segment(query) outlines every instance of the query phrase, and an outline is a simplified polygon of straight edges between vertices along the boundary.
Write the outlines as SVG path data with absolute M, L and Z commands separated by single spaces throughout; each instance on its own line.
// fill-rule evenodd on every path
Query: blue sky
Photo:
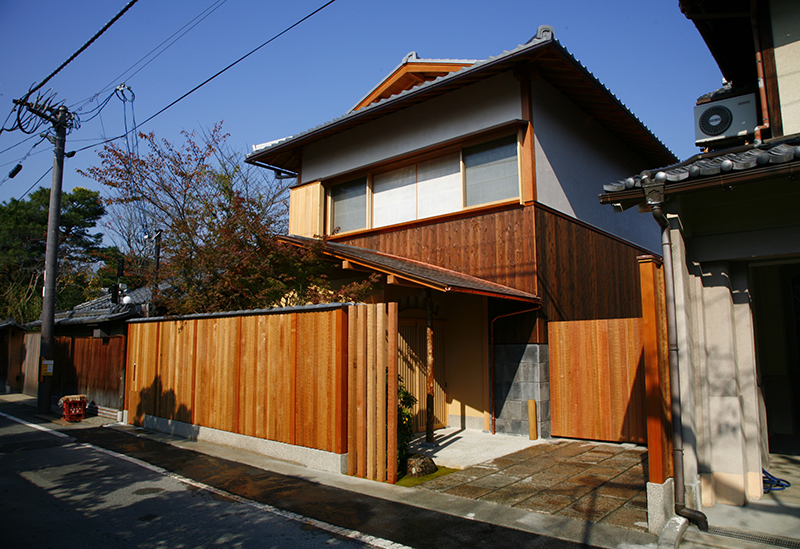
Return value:
M 180 130 L 203 130 L 222 120 L 232 148 L 248 153 L 253 145 L 295 134 L 342 115 L 393 70 L 410 50 L 425 58 L 485 59 L 528 41 L 542 23 L 553 26 L 556 38 L 601 81 L 682 160 L 696 153 L 692 110 L 697 97 L 721 86 L 721 75 L 694 26 L 680 13 L 677 0 L 574 0 L 548 1 L 408 0 L 401 2 L 373 0 L 338 0 L 140 128 L 170 140 L 180 140 Z M 77 108 L 95 95 L 103 100 L 123 81 L 135 92 L 134 110 L 139 123 L 232 62 L 325 4 L 325 0 L 260 1 L 250 0 L 140 0 L 118 22 L 47 84 L 67 105 Z M 0 121 L 11 111 L 13 99 L 21 97 L 33 83 L 44 79 L 125 6 L 128 0 L 2 0 L 0 10 Z M 67 151 L 84 148 L 124 132 L 123 103 L 113 97 L 100 115 L 67 136 Z M 52 165 L 52 147 L 46 140 L 24 161 L 22 173 L 0 185 L 0 202 L 19 197 Z M 65 163 L 64 190 L 80 186 L 101 190 L 98 185 L 74 172 L 99 163 L 96 151 L 90 147 Z M 209 7 L 213 12 L 136 74 L 126 70 Z M 38 139 L 33 139 L 0 154 L 1 181 Z M 29 136 L 17 131 L 0 134 L 0 152 L 15 145 Z M 49 174 L 38 185 L 50 186 Z M 84 111 L 98 105 L 96 101 L 85 104 Z

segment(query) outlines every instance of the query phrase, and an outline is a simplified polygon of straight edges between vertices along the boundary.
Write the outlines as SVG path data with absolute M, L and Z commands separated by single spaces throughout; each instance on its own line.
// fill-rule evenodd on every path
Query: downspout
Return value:
M 491 434 L 496 434 L 496 422 L 495 389 L 494 385 L 495 371 L 494 340 L 494 323 L 499 319 L 520 314 L 537 311 L 542 307 L 537 305 L 537 307 L 496 316 L 490 323 L 490 380 L 489 384 L 490 392 L 491 424 Z
M 770 129 L 770 122 L 767 101 L 767 97 L 765 85 L 765 75 L 764 71 L 760 35 L 758 28 L 757 9 L 757 0 L 751 0 L 751 19 L 756 59 L 756 64 L 758 84 L 761 107 L 761 124 L 755 128 L 754 135 L 756 144 L 762 144 L 762 130 Z
M 696 524 L 701 531 L 708 531 L 708 519 L 701 511 L 685 507 L 685 490 L 680 379 L 675 296 L 670 225 L 662 209 L 665 200 L 664 187 L 667 175 L 663 172 L 658 172 L 653 180 L 649 171 L 645 171 L 641 174 L 643 190 L 654 217 L 661 227 L 661 235 L 665 292 L 670 380 L 671 412 L 672 419 L 673 469 L 675 496 L 675 513 Z

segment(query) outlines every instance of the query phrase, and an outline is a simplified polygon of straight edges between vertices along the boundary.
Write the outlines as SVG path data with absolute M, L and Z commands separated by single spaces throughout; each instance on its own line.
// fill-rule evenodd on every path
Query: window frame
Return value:
M 325 224 L 326 233 L 331 235 L 336 227 L 333 224 L 333 190 L 336 186 L 355 181 L 361 178 L 366 178 L 366 227 L 337 232 L 335 236 L 355 234 L 370 231 L 378 231 L 394 227 L 413 224 L 457 215 L 477 210 L 489 209 L 512 204 L 523 204 L 522 136 L 522 129 L 511 130 L 507 125 L 503 131 L 494 131 L 466 140 L 407 156 L 403 158 L 380 164 L 333 178 L 323 183 L 326 195 Z M 457 210 L 428 217 L 416 217 L 411 220 L 374 227 L 374 180 L 375 176 L 411 166 L 417 166 L 422 163 L 444 157 L 457 152 L 459 156 L 461 195 L 461 207 Z M 466 170 L 463 150 L 472 147 L 512 137 L 516 139 L 517 189 L 516 196 L 471 206 L 466 206 Z

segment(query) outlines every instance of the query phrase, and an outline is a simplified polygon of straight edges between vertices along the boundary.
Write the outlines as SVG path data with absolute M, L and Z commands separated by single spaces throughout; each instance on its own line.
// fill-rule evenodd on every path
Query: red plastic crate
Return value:
M 62 397 L 59 402 L 63 405 L 63 413 L 62 420 L 70 422 L 79 422 L 85 418 L 86 406 L 86 399 L 85 395 L 73 395 Z

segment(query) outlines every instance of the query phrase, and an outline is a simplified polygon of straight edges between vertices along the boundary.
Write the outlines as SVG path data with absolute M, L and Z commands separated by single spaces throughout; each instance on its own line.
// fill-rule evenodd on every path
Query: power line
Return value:
M 37 136 L 35 135 L 30 135 L 30 136 L 17 143 L 6 148 L 1 151 L 0 150 L 0 154 L 2 154 L 27 142 L 35 138 Z
M 53 168 L 52 169 L 52 165 L 39 179 L 35 182 L 23 193 L 18 200 L 22 200 L 41 180 L 51 172 Z
M 52 78 L 94 42 L 98 38 L 125 13 L 135 4 L 139 1 L 137 0 L 132 0 L 84 45 L 41 82 L 31 89 L 26 96 L 26 101 L 28 96 L 40 89 Z
M 141 58 L 91 97 L 82 101 L 78 101 L 75 105 L 92 101 L 100 94 L 111 89 L 115 88 L 117 83 L 130 71 L 168 42 L 172 40 L 170 43 L 138 69 L 127 77 L 128 80 L 137 74 L 173 45 L 201 22 L 209 16 L 228 0 L 215 0 L 210 6 L 206 8 Z M 181 32 L 173 41 L 172 39 Z
M 337 0 L 331 0 L 326 3 L 260 45 L 230 64 L 161 109 L 138 125 L 144 125 L 188 96 L 251 55 L 296 27 L 327 7 Z M 76 150 L 76 153 L 123 138 L 131 131 L 125 132 L 125 134 L 96 143 Z

